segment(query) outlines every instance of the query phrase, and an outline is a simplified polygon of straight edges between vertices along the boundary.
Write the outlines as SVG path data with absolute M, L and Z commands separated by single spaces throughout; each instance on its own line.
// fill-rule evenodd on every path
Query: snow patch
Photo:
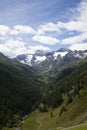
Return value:
M 39 63 L 45 60 L 46 60 L 46 56 L 36 56 L 35 59 L 36 57 L 35 62 L 39 62 Z
M 26 64 L 24 60 L 19 61 L 24 64 Z
M 86 57 L 87 55 L 87 51 L 85 54 L 84 52 L 84 57 Z
M 81 59 L 84 58 L 78 54 L 75 54 L 74 57 L 77 57 Z
M 82 56 L 79 54 L 75 54 L 74 57 L 79 57 L 77 58 L 83 59 L 87 56 L 85 53 L 84 56 Z
M 59 54 L 62 58 L 63 57 L 69 52 L 54 52 L 54 54 L 53 55 L 56 60 L 58 56 Z
M 34 55 L 30 54 L 28 55 L 26 60 L 27 64 L 31 66 L 31 61 L 33 56 Z

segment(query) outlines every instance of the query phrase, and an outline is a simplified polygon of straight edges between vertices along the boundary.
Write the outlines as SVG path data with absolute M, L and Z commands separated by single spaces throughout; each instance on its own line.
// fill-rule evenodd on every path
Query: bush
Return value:
M 59 116 L 63 114 L 62 113 L 66 111 L 66 108 L 63 106 L 60 111 Z

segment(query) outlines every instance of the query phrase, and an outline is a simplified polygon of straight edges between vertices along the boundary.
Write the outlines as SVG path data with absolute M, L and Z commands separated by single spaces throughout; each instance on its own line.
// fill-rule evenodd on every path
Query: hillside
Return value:
M 48 111 L 40 112 L 38 111 L 33 112 L 22 124 L 22 130 L 26 130 L 30 129 L 34 130 L 38 129 L 45 130 L 53 129 L 55 130 L 60 129 L 58 130 L 68 127 L 75 126 L 75 128 L 75 130 L 77 130 L 76 126 L 78 125 L 76 124 L 80 124 L 78 130 L 79 130 L 81 126 L 81 130 L 87 129 L 87 125 L 86 127 L 82 127 L 81 124 L 84 124 L 87 123 L 87 62 L 85 61 L 86 62 L 82 62 L 79 64 L 65 69 L 61 72 L 55 73 L 57 74 L 49 78 L 50 84 L 48 84 L 48 89 L 46 90 L 42 100 L 42 104 L 43 103 L 46 108 L 47 106 Z M 74 129 L 74 128 L 69 128 L 69 130 L 70 130 Z M 32 124 L 31 121 L 33 122 L 33 126 L 30 124 Z M 41 109 L 39 110 L 41 111 Z
M 48 90 L 46 90 L 46 94 L 43 98 L 42 101 L 43 103 L 48 105 L 52 107 L 56 107 L 60 105 L 63 101 L 63 95 L 67 94 L 67 97 L 69 101 L 68 101 L 69 103 L 73 101 L 73 98 L 77 95 L 79 95 L 79 91 L 82 89 L 84 89 L 87 85 L 87 64 L 86 62 L 84 63 L 80 63 L 74 66 L 69 67 L 65 69 L 60 72 L 57 73 L 52 76 L 49 77 L 49 81 L 47 85 Z
M 85 92 L 84 90 L 79 92 L 82 93 L 80 99 L 77 95 L 75 98 L 72 103 L 71 103 L 67 106 L 67 110 L 64 112 L 63 112 L 61 116 L 59 116 L 61 109 L 65 104 L 65 102 L 59 107 L 58 108 L 49 110 L 49 112 L 47 112 L 41 113 L 36 111 L 29 115 L 24 122 L 21 127 L 22 127 L 22 130 L 26 130 L 30 129 L 34 130 L 38 130 L 38 128 L 42 130 L 47 130 L 51 129 L 58 130 L 56 129 L 62 130 L 66 130 L 62 128 L 67 128 L 73 126 L 77 126 L 77 124 L 86 124 L 86 128 L 85 130 L 86 130 L 87 128 L 87 89 Z M 82 129 L 81 128 L 77 130 L 83 130 L 84 130 L 83 128 L 82 126 L 79 127 L 82 127 Z M 52 112 L 53 116 L 51 116 L 51 114 Z M 74 130 L 72 129 L 67 129 L 70 130 Z M 39 123 L 37 122 L 39 119 Z M 75 130 L 76 130 L 78 129 L 76 128 Z M 32 124 L 33 121 L 33 126 Z M 63 129 L 60 129 L 61 128 Z
M 39 81 L 39 77 L 36 71 L 30 67 L 17 62 L 13 62 L 13 61 L 6 57 L 2 54 L 0 54 L 0 127 L 7 126 L 12 127 L 18 123 L 24 116 L 34 110 L 38 104 L 41 96 L 41 91 L 42 87 L 44 84 Z

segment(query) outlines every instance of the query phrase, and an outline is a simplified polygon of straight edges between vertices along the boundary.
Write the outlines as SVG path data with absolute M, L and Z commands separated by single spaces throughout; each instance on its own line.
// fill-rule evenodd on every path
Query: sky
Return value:
M 17 0 L 19 1 L 13 0 L 0 0 L 0 52 L 1 52 L 7 56 L 12 58 L 17 56 L 18 55 L 27 53 L 32 54 L 37 50 L 49 51 L 53 51 L 57 50 L 61 48 L 68 48 L 72 50 L 86 50 L 87 48 L 87 0 L 36 0 Z

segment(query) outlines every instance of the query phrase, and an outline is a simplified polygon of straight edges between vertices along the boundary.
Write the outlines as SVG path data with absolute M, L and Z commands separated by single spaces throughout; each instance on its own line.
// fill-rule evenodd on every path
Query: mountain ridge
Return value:
M 73 51 L 69 49 L 65 48 L 60 48 L 59 50 L 50 52 L 45 52 L 38 50 L 33 54 L 27 54 L 19 55 L 16 57 L 12 59 L 15 61 L 16 61 L 20 62 L 24 64 L 30 65 L 31 66 L 39 71 L 43 71 L 42 72 L 47 70 L 51 71 L 51 68 L 55 68 L 55 66 L 59 66 L 60 69 L 61 65 L 61 64 L 65 64 L 75 61 L 75 62 L 79 62 L 81 60 L 86 58 L 87 56 L 87 50 L 81 51 L 81 50 L 79 51 L 75 50 Z

